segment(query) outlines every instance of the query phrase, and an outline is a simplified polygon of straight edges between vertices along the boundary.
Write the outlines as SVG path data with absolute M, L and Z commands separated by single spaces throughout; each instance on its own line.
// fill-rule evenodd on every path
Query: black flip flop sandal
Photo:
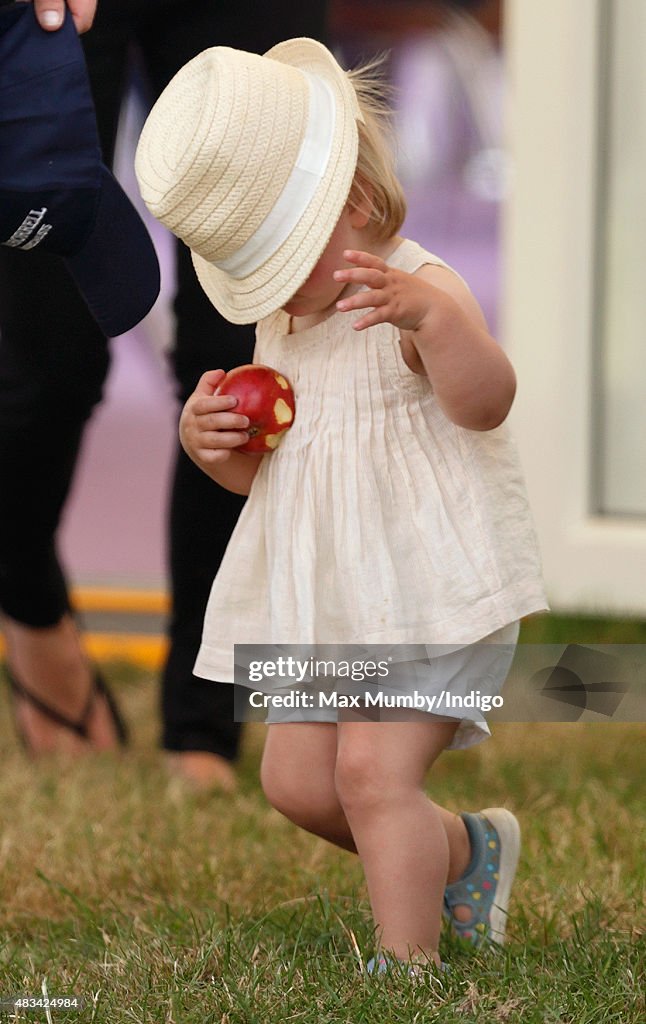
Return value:
M 74 733 L 89 744 L 89 719 L 94 706 L 99 697 L 104 696 L 120 747 L 128 744 L 128 730 L 119 710 L 115 700 L 99 670 L 95 669 L 89 696 L 80 719 L 74 720 L 49 705 L 25 687 L 13 674 L 6 663 L 4 669 L 7 676 L 14 704 L 16 699 L 25 700 L 51 721 Z M 14 707 L 14 719 L 19 737 L 25 749 L 32 755 L 38 754 L 32 747 L 24 731 L 20 726 Z

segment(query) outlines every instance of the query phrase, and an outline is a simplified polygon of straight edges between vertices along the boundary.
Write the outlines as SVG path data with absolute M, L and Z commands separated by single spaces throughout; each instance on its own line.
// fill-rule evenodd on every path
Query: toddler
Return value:
M 190 246 L 199 281 L 218 310 L 235 323 L 258 322 L 254 361 L 275 367 L 291 381 L 296 397 L 296 421 L 274 453 L 259 457 L 234 450 L 247 440 L 248 419 L 235 411 L 236 399 L 213 394 L 224 375 L 220 369 L 204 373 L 181 415 L 180 436 L 187 453 L 216 483 L 249 497 L 213 585 L 195 672 L 204 678 L 233 681 L 233 644 L 358 644 L 425 645 L 426 669 L 416 666 L 416 688 L 428 693 L 459 692 L 475 681 L 490 694 L 498 694 L 510 665 L 521 616 L 546 608 L 534 532 L 514 447 L 504 423 L 515 393 L 514 372 L 464 281 L 439 258 L 399 234 L 406 210 L 386 136 L 387 111 L 370 69 L 345 73 L 321 43 L 294 38 L 260 56 L 220 47 L 205 51 L 174 78 L 150 114 L 138 146 L 136 168 L 142 194 L 151 211 Z M 503 940 L 509 896 L 519 853 L 519 824 L 504 807 L 459 816 L 434 803 L 423 790 L 426 773 L 444 749 L 468 746 L 489 734 L 483 716 L 466 708 L 450 718 L 427 713 L 382 712 L 378 721 L 300 708 L 292 714 L 270 714 L 261 772 L 263 788 L 270 802 L 296 824 L 361 857 L 379 944 L 368 970 L 385 971 L 393 962 L 440 964 L 438 945 L 443 910 L 457 934 L 474 943 Z

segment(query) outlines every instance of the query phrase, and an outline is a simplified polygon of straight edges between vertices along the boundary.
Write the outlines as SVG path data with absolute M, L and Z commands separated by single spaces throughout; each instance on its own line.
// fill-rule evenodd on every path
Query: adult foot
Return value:
M 169 774 L 197 792 L 217 790 L 227 793 L 233 793 L 237 787 L 237 780 L 235 771 L 230 761 L 219 755 L 206 751 L 182 751 L 167 753 L 167 763 Z
M 83 650 L 80 637 L 72 617 L 68 612 L 56 625 L 48 627 L 31 627 L 4 616 L 2 626 L 6 638 L 8 668 L 15 682 L 13 686 L 13 704 L 17 729 L 28 751 L 34 756 L 52 753 L 78 755 L 93 751 L 115 750 L 120 744 L 119 727 L 108 696 L 100 686 Z M 84 735 L 56 720 L 58 715 L 81 727 Z M 52 716 L 39 704 L 52 710 Z

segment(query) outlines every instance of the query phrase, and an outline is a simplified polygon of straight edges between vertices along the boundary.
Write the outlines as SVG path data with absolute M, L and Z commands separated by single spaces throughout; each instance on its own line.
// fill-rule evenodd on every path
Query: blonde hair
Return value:
M 371 211 L 370 220 L 375 230 L 375 238 L 381 242 L 397 234 L 406 216 L 406 202 L 402 187 L 395 172 L 394 133 L 392 125 L 392 111 L 388 101 L 392 90 L 383 79 L 383 66 L 387 55 L 382 55 L 346 73 L 355 91 L 365 123 L 358 122 L 359 140 L 358 157 L 354 180 L 348 200 L 355 205 L 367 204 Z

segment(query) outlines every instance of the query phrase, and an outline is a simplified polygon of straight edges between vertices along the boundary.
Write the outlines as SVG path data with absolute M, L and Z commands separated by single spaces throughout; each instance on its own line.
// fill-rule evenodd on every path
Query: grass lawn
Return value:
M 452 969 L 439 983 L 433 974 L 417 983 L 407 977 L 367 978 L 359 965 L 373 952 L 369 908 L 358 861 L 295 828 L 267 806 L 256 780 L 265 727 L 248 726 L 240 772 L 239 796 L 193 796 L 168 783 L 155 745 L 157 680 L 125 666 L 107 666 L 134 730 L 134 745 L 125 757 L 97 756 L 71 764 L 28 763 L 14 740 L 4 690 L 0 700 L 0 906 L 0 999 L 20 994 L 39 996 L 44 978 L 50 997 L 76 994 L 86 1001 L 77 1012 L 52 1011 L 51 1021 L 231 1024 L 406 1022 L 522 1022 L 526 1024 L 643 1024 L 646 1020 L 644 726 L 627 724 L 498 724 L 492 740 L 470 751 L 445 754 L 427 781 L 434 798 L 457 810 L 504 803 L 518 814 L 525 837 L 505 950 L 473 954 L 445 938 L 441 950 Z M 0 1020 L 46 1021 L 43 1009 L 17 1015 L 0 1009 Z M 646 628 L 636 623 L 637 634 L 624 631 L 616 642 L 645 642 Z M 586 637 L 580 623 L 576 636 L 566 630 L 568 640 L 601 642 L 599 628 Z M 540 642 L 562 642 L 541 626 Z

